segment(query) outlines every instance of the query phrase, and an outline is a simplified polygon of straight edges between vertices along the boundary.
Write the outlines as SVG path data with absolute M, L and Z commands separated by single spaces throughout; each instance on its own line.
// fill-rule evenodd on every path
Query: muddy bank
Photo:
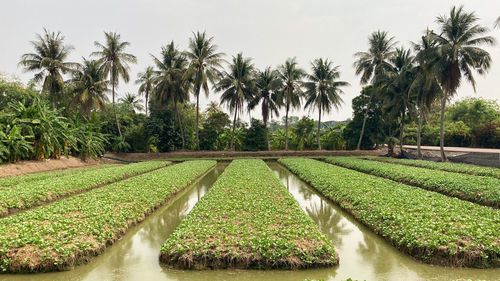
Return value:
M 73 157 L 63 157 L 58 159 L 31 160 L 25 161 L 21 161 L 16 163 L 10 164 L 4 164 L 0 165 L 0 178 L 3 177 L 16 176 L 40 172 L 72 168 L 102 164 L 106 161 L 96 160 L 90 159 L 86 161 L 82 161 L 81 159 Z

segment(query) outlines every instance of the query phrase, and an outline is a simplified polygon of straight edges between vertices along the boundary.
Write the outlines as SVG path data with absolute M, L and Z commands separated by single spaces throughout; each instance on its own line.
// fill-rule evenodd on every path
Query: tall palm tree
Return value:
M 281 87 L 278 99 L 285 108 L 285 150 L 288 150 L 288 118 L 289 110 L 300 106 L 302 94 L 303 94 L 301 86 L 303 77 L 306 75 L 305 71 L 299 68 L 295 58 L 290 58 L 285 61 L 284 65 L 279 65 L 278 70 L 279 77 L 281 81 Z
M 446 106 L 446 101 L 455 94 L 463 78 L 472 85 L 475 92 L 476 88 L 476 82 L 473 75 L 473 70 L 480 74 L 485 74 L 490 67 L 491 61 L 490 54 L 485 50 L 480 48 L 481 45 L 492 45 L 496 42 L 493 37 L 484 35 L 490 30 L 478 24 L 478 18 L 474 12 L 469 13 L 465 12 L 462 7 L 452 7 L 449 15 L 438 16 L 437 21 L 441 28 L 441 34 L 437 35 L 436 39 L 439 46 L 437 50 L 440 58 L 437 63 L 436 74 L 443 90 L 443 94 L 441 100 L 441 114 L 440 137 L 441 160 L 446 162 L 446 156 L 444 152 L 444 118 Z
M 140 85 L 139 88 L 138 93 L 140 94 L 144 94 L 145 98 L 145 113 L 147 117 L 148 115 L 148 110 L 149 98 L 153 88 L 154 72 L 154 70 L 152 66 L 148 66 L 145 70 L 146 71 L 138 73 L 138 78 L 135 82 L 135 83 Z
M 499 17 L 495 20 L 494 27 L 497 28 L 495 27 L 500 27 L 500 17 Z
M 391 68 L 389 60 L 393 54 L 395 42 L 394 37 L 390 37 L 386 31 L 379 31 L 373 32 L 369 38 L 369 50 L 366 52 L 359 52 L 354 55 L 357 59 L 352 66 L 354 66 L 356 75 L 361 75 L 360 83 L 364 85 L 371 82 L 376 89 L 378 85 L 379 78 L 384 75 Z M 370 105 L 374 91 L 371 91 L 370 98 L 366 108 L 360 135 L 357 146 L 357 150 L 360 149 Z
M 136 111 L 140 111 L 144 110 L 144 106 L 142 105 L 143 101 L 139 96 L 138 94 L 128 93 L 126 93 L 125 96 L 119 99 L 120 102 L 124 103 L 129 105 L 129 107 L 133 113 L 136 113 Z
M 273 117 L 273 115 L 279 116 L 279 108 L 278 91 L 280 87 L 281 82 L 278 76 L 278 72 L 268 67 L 263 71 L 256 72 L 255 82 L 257 91 L 253 102 L 249 103 L 249 110 L 253 109 L 261 102 L 261 108 L 263 120 L 264 125 L 266 129 L 266 139 L 268 150 L 270 150 L 270 145 L 268 127 L 268 123 L 269 119 Z
M 105 77 L 106 75 L 103 71 L 98 61 L 94 60 L 89 60 L 84 58 L 81 69 L 75 72 L 74 77 L 72 81 L 75 87 L 76 94 L 71 102 L 70 106 L 77 104 L 79 104 L 81 109 L 90 119 L 92 110 L 106 110 L 106 103 L 109 102 L 106 93 L 109 89 L 109 82 Z
M 253 76 L 254 67 L 250 58 L 244 58 L 241 52 L 235 57 L 233 57 L 232 64 L 228 67 L 230 68 L 229 72 L 224 71 L 220 80 L 215 87 L 215 91 L 222 91 L 221 100 L 221 104 L 227 104 L 231 113 L 234 113 L 233 126 L 231 136 L 230 149 L 234 150 L 234 136 L 237 117 L 238 113 L 242 111 L 244 107 L 244 103 L 249 101 L 253 103 L 253 96 L 256 91 Z
M 318 58 L 312 62 L 312 73 L 307 76 L 308 81 L 304 83 L 305 89 L 305 98 L 306 100 L 305 107 L 318 108 L 318 123 L 317 136 L 318 150 L 321 150 L 320 132 L 321 128 L 321 118 L 322 112 L 329 113 L 332 107 L 339 108 L 343 101 L 340 96 L 343 92 L 341 88 L 349 85 L 348 82 L 338 80 L 340 77 L 339 66 L 334 66 L 330 60 Z
M 193 38 L 190 38 L 188 51 L 185 53 L 190 62 L 189 69 L 190 67 L 190 72 L 194 77 L 194 94 L 196 98 L 196 142 L 197 150 L 200 150 L 199 143 L 199 97 L 202 89 L 208 97 L 209 91 L 208 83 L 216 84 L 216 80 L 220 75 L 220 70 L 222 67 L 224 53 L 217 52 L 217 46 L 213 42 L 213 37 L 208 38 L 205 32 L 198 32 L 193 34 Z
M 78 67 L 78 64 L 66 61 L 69 54 L 73 47 L 69 45 L 65 45 L 64 42 L 65 37 L 59 32 L 51 32 L 44 28 L 44 35 L 36 34 L 37 40 L 29 42 L 34 47 L 35 53 L 27 53 L 22 55 L 20 60 L 19 65 L 23 67 L 25 72 L 36 72 L 32 81 L 39 82 L 43 81 L 42 92 L 46 93 L 51 97 L 52 109 L 56 109 L 56 99 L 58 94 L 61 94 L 64 84 L 63 74 L 70 72 Z
M 114 116 L 120 138 L 122 135 L 117 116 L 115 102 L 115 87 L 117 87 L 121 77 L 126 82 L 130 81 L 129 72 L 129 63 L 137 63 L 137 58 L 133 55 L 125 52 L 125 49 L 131 44 L 126 41 L 121 42 L 120 35 L 114 32 L 104 32 L 105 36 L 105 42 L 103 45 L 95 40 L 94 45 L 99 50 L 94 52 L 90 55 L 100 58 L 104 72 L 109 74 L 109 79 L 112 86 L 112 101 L 114 113 Z
M 190 76 L 186 74 L 188 70 L 188 62 L 185 54 L 177 50 L 173 41 L 162 49 L 160 59 L 153 56 L 153 60 L 158 70 L 155 72 L 153 81 L 155 98 L 161 103 L 169 103 L 173 105 L 177 120 L 180 130 L 182 142 L 182 149 L 185 149 L 185 142 L 183 128 L 178 109 L 178 104 L 183 104 L 189 100 L 189 92 L 192 80 Z
M 441 94 L 441 88 L 436 78 L 435 71 L 436 62 L 438 58 L 436 50 L 437 46 L 436 38 L 431 30 L 428 29 L 422 37 L 420 43 L 413 43 L 413 48 L 416 53 L 415 59 L 417 63 L 415 70 L 415 78 L 409 90 L 409 95 L 414 97 L 418 108 L 417 146 L 417 159 L 422 159 L 421 144 L 422 126 L 424 117 L 437 97 Z

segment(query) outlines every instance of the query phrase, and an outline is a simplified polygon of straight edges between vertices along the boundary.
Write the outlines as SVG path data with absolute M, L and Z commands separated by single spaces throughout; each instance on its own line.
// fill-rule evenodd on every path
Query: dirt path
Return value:
M 0 178 L 3 177 L 14 176 L 33 173 L 61 169 L 73 168 L 91 165 L 96 165 L 101 163 L 100 161 L 94 160 L 83 161 L 78 158 L 72 157 L 67 158 L 63 157 L 60 159 L 52 159 L 33 161 L 21 161 L 17 163 L 13 164 L 6 164 L 0 165 Z

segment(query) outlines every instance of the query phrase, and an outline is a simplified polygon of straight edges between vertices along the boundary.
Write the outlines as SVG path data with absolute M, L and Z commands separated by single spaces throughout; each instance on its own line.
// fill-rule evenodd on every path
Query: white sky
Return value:
M 66 38 L 66 42 L 74 46 L 70 59 L 74 61 L 81 61 L 82 56 L 86 57 L 94 50 L 93 41 L 103 41 L 103 31 L 116 31 L 122 35 L 122 39 L 132 43 L 129 52 L 137 56 L 139 64 L 131 66 L 131 77 L 135 79 L 137 73 L 152 63 L 150 54 L 159 55 L 161 46 L 173 40 L 181 49 L 185 49 L 192 31 L 205 30 L 215 39 L 220 51 L 226 53 L 228 62 L 238 51 L 251 58 L 259 69 L 269 65 L 274 67 L 282 63 L 289 57 L 296 57 L 301 67 L 309 70 L 311 61 L 318 57 L 328 58 L 341 67 L 341 79 L 350 82 L 351 86 L 345 89 L 344 106 L 339 110 L 323 116 L 322 120 L 343 120 L 352 116 L 351 101 L 360 92 L 359 77 L 355 76 L 352 66 L 354 52 L 367 50 L 367 39 L 370 33 L 378 29 L 386 30 L 402 44 L 409 47 L 409 41 L 418 41 L 426 26 L 436 29 L 435 16 L 449 12 L 451 6 L 463 4 L 467 11 L 475 11 L 481 19 L 481 23 L 491 28 L 495 19 L 500 15 L 500 1 L 496 0 L 419 0 L 340 1 L 328 0 L 311 0 L 307 1 L 289 0 L 272 1 L 268 0 L 181 0 L 177 1 L 165 0 L 117 1 L 99 0 L 74 1 L 52 0 L 2 0 L 0 14 L 0 72 L 17 77 L 26 82 L 32 77 L 32 73 L 24 73 L 17 65 L 21 54 L 33 51 L 28 41 L 35 39 L 35 33 L 41 33 L 45 27 L 53 31 L 61 31 Z M 500 44 L 489 49 L 493 59 L 493 64 L 488 76 L 477 77 L 477 94 L 473 93 L 471 86 L 462 86 L 458 92 L 458 98 L 469 96 L 478 96 L 490 99 L 500 99 L 499 85 L 500 73 Z M 121 96 L 126 92 L 136 92 L 138 87 L 133 81 L 127 84 L 121 82 L 118 91 Z M 291 113 L 295 115 L 308 115 L 310 111 L 301 109 Z M 212 93 L 208 99 L 219 101 L 219 95 Z M 490 33 L 499 39 L 500 28 Z M 255 110 L 251 116 L 260 118 L 260 110 Z M 203 97 L 202 106 L 210 102 Z M 311 116 L 317 119 L 317 113 L 313 112 Z

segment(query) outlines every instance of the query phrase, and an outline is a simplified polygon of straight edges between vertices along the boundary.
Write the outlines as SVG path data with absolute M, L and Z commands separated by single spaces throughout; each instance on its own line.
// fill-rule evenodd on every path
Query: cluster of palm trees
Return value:
M 486 35 L 489 29 L 478 24 L 478 18 L 475 14 L 464 11 L 462 7 L 453 7 L 448 15 L 439 16 L 436 21 L 439 25 L 439 33 L 427 29 L 418 43 L 413 43 L 413 50 L 395 46 L 394 38 L 389 36 L 387 32 L 379 31 L 372 33 L 369 39 L 369 51 L 355 54 L 356 59 L 354 66 L 357 75 L 361 76 L 360 80 L 362 85 L 370 84 L 373 88 L 370 97 L 370 102 L 374 95 L 379 95 L 384 101 L 384 109 L 397 115 L 400 121 L 400 144 L 402 149 L 404 124 L 406 115 L 414 110 L 418 110 L 418 158 L 423 157 L 420 150 L 422 121 L 429 109 L 436 99 L 441 98 L 441 118 L 440 137 L 441 155 L 442 161 L 447 161 L 444 152 L 444 115 L 447 101 L 454 96 L 462 81 L 469 82 L 475 90 L 476 83 L 473 72 L 483 74 L 490 68 L 491 58 L 488 52 L 480 47 L 495 44 L 494 38 Z M 370 103 L 368 102 L 357 147 L 359 150 L 363 136 Z

